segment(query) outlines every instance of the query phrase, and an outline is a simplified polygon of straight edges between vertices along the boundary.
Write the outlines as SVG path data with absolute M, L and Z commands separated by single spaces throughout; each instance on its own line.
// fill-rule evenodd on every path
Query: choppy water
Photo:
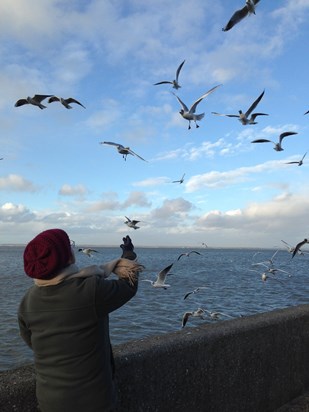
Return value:
M 275 267 L 288 271 L 292 276 L 280 272 L 275 276 L 280 282 L 272 278 L 263 283 L 261 275 L 266 268 L 261 265 L 255 267 L 259 272 L 250 271 L 253 262 L 261 262 L 271 258 L 275 251 L 267 250 L 235 249 L 198 249 L 202 255 L 193 254 L 188 257 L 184 256 L 177 262 L 177 256 L 189 249 L 163 248 L 137 248 L 139 260 L 146 268 L 145 272 L 141 275 L 140 279 L 154 279 L 160 270 L 175 261 L 167 282 L 172 286 L 166 290 L 153 288 L 148 282 L 140 282 L 137 295 L 127 304 L 110 315 L 111 340 L 114 345 L 134 339 L 144 338 L 148 336 L 161 334 L 181 329 L 181 322 L 184 312 L 195 310 L 199 307 L 213 311 L 220 311 L 235 317 L 270 311 L 277 308 L 282 308 L 308 303 L 309 289 L 309 255 L 297 256 L 291 260 L 291 255 L 285 250 L 280 250 L 274 258 Z M 26 290 L 32 285 L 32 280 L 24 274 L 22 263 L 23 247 L 2 247 L 0 249 L 0 278 L 1 282 L 0 295 L 0 370 L 11 369 L 33 361 L 32 353 L 20 339 L 16 315 L 19 303 Z M 103 263 L 119 256 L 119 248 L 96 248 L 100 252 L 92 258 L 77 252 L 77 264 L 81 267 L 93 264 Z M 209 287 L 183 300 L 184 295 L 199 286 Z M 189 318 L 186 328 L 208 321 L 195 318 Z

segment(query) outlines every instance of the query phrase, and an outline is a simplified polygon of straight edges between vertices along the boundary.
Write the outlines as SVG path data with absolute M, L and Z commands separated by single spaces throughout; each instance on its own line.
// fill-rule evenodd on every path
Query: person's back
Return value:
M 137 282 L 130 282 L 124 279 L 106 280 L 100 271 L 100 267 L 93 266 L 88 268 L 88 272 L 78 272 L 74 264 L 70 266 L 55 277 L 47 280 L 36 280 L 37 284 L 28 291 L 20 304 L 19 313 L 19 320 L 21 335 L 34 352 L 36 374 L 37 396 L 40 408 L 44 412 L 87 412 L 106 411 L 115 405 L 116 397 L 116 391 L 113 381 L 113 360 L 109 334 L 109 324 L 108 313 L 120 307 L 133 297 L 137 290 Z M 64 278 L 58 283 L 57 279 L 64 274 Z

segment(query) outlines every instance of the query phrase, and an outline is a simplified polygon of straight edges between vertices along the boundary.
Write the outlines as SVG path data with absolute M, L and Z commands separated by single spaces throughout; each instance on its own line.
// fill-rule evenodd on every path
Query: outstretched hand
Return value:
M 128 235 L 125 237 L 123 237 L 123 244 L 120 245 L 121 248 L 123 252 L 121 257 L 124 258 L 131 260 L 135 260 L 137 256 L 135 252 L 134 251 L 134 246 L 132 242 L 130 237 Z

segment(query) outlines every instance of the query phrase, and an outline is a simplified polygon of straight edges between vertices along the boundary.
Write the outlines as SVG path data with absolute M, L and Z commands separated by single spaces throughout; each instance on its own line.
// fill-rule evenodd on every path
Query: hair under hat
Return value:
M 24 251 L 24 268 L 25 272 L 29 277 L 39 279 L 50 279 L 57 275 L 59 271 L 69 265 L 72 254 L 70 240 L 66 232 L 60 229 L 51 229 L 42 232 L 29 242 Z

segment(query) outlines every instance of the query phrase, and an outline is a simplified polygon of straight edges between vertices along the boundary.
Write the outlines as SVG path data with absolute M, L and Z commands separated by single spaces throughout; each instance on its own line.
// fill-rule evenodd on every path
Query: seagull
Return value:
M 178 183 L 182 184 L 184 181 L 184 179 L 185 173 L 184 173 L 180 180 L 176 180 L 171 183 Z
M 37 94 L 32 97 L 28 96 L 28 97 L 23 99 L 19 99 L 15 104 L 15 107 L 19 107 L 26 104 L 30 104 L 36 106 L 37 106 L 41 109 L 45 109 L 47 107 L 40 103 L 48 97 L 52 96 L 50 95 L 37 95 Z
M 179 74 L 181 70 L 184 63 L 185 63 L 185 59 L 179 66 L 176 72 L 176 79 L 172 81 L 163 81 L 153 84 L 155 85 L 168 84 L 172 84 L 174 89 L 178 90 L 177 89 L 181 88 L 181 87 L 178 82 L 178 80 Z
M 261 274 L 261 278 L 263 282 L 266 282 L 267 279 L 270 279 L 278 281 L 278 282 L 283 284 L 283 282 L 275 277 L 271 277 L 266 274 L 268 273 L 272 273 L 267 270 L 268 271 L 266 271 Z M 259 273 L 260 273 L 260 272 L 254 269 L 250 269 L 248 270 L 253 271 Z
M 231 318 L 233 317 L 229 315 L 221 312 L 214 312 L 206 310 L 205 311 L 211 318 L 212 319 L 216 320 L 220 318 L 220 316 L 223 316 Z
M 303 163 L 303 161 L 307 153 L 307 151 L 303 156 L 301 160 L 297 161 L 293 161 L 285 163 L 287 164 L 298 164 L 296 165 L 301 166 Z
M 156 288 L 161 288 L 166 289 L 171 286 L 165 283 L 166 277 L 168 273 L 173 265 L 173 263 L 172 263 L 158 273 L 157 277 L 155 281 L 146 279 L 143 279 L 143 281 L 150 282 L 152 286 Z
M 85 108 L 85 106 L 75 99 L 70 97 L 70 98 L 65 99 L 61 97 L 53 96 L 49 98 L 48 103 L 53 103 L 51 102 L 59 101 L 64 107 L 68 109 L 72 109 L 72 106 L 70 106 L 70 103 L 75 103 Z
M 297 254 L 300 249 L 304 244 L 309 243 L 308 239 L 305 238 L 305 239 L 297 244 L 292 254 L 292 258 Z
M 202 318 L 200 319 L 205 319 L 205 311 L 201 308 L 199 308 L 195 311 L 189 312 L 185 312 L 182 319 L 182 328 L 184 328 L 190 316 L 197 317 Z
M 277 143 L 271 140 L 263 139 L 257 139 L 251 142 L 252 143 L 258 143 L 271 142 L 275 145 L 274 150 L 278 151 L 282 151 L 284 150 L 281 145 L 283 138 L 287 136 L 292 135 L 299 134 L 296 132 L 284 132 L 279 135 L 279 142 Z
M 227 31 L 231 29 L 232 27 L 238 23 L 248 15 L 253 14 L 255 14 L 255 7 L 259 0 L 246 0 L 246 4 L 243 8 L 238 10 L 233 14 L 231 18 L 227 24 L 223 29 L 222 27 L 222 31 Z
M 285 245 L 289 253 L 293 253 L 295 249 L 295 247 L 293 247 L 283 240 L 280 241 L 283 242 Z M 305 254 L 300 250 L 300 247 L 297 252 L 298 254 L 303 255 Z
M 199 292 L 202 289 L 207 289 L 207 287 L 198 287 L 193 290 L 185 294 L 183 298 L 184 300 L 188 298 L 187 297 L 191 295 L 191 294 L 195 294 Z
M 183 118 L 189 121 L 189 124 L 188 129 L 191 129 L 191 121 L 195 121 L 196 128 L 200 127 L 199 126 L 196 121 L 199 121 L 204 117 L 205 113 L 199 114 L 196 115 L 195 112 L 197 105 L 206 97 L 210 94 L 221 85 L 217 85 L 211 89 L 194 102 L 190 109 L 189 109 L 175 93 L 173 93 L 179 102 L 182 107 L 182 108 L 179 113 L 180 113 Z
M 135 225 L 141 221 L 133 220 L 132 220 L 125 216 L 125 218 L 128 220 L 124 222 L 127 226 L 136 230 L 136 229 L 141 228 Z
M 142 160 L 145 161 L 147 161 L 144 159 L 133 151 L 133 150 L 128 147 L 125 147 L 119 143 L 109 142 L 103 141 L 105 142 L 100 142 L 100 144 L 106 144 L 116 146 L 117 149 L 119 153 L 123 155 L 124 160 L 126 160 L 127 156 L 127 155 L 131 154 L 130 155 L 136 156 Z
M 208 245 L 204 242 L 202 242 L 202 246 L 205 246 L 207 249 Z
M 238 118 L 239 121 L 244 125 L 253 125 L 258 123 L 255 120 L 257 116 L 268 116 L 268 114 L 264 113 L 256 113 L 251 114 L 253 110 L 255 109 L 263 97 L 265 92 L 265 89 L 261 94 L 253 103 L 245 113 L 242 112 L 242 110 L 239 110 L 239 114 L 221 114 L 216 112 L 212 112 L 212 114 L 220 116 L 233 117 Z M 250 113 L 252 117 L 250 117 Z
M 187 256 L 188 258 L 190 254 L 194 253 L 200 255 L 201 255 L 201 253 L 197 251 L 193 250 L 192 251 L 180 254 L 177 259 L 178 262 L 182 256 Z
M 90 248 L 79 248 L 78 251 L 83 253 L 90 257 L 93 257 L 93 253 L 98 253 L 98 251 Z

